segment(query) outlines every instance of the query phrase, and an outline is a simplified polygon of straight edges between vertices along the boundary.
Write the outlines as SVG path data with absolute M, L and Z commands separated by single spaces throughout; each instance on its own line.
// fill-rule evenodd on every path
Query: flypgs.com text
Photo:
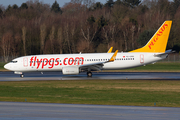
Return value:
M 84 58 L 83 57 L 79 57 L 71 58 L 73 57 L 69 58 L 65 58 L 62 60 L 59 59 L 61 58 L 49 58 L 51 59 L 45 58 L 39 58 L 35 56 L 34 56 L 30 58 L 30 66 L 37 66 L 36 70 L 37 69 L 39 69 L 41 65 L 42 70 L 45 66 L 48 66 L 49 69 L 53 68 L 54 66 L 65 65 L 83 65 L 84 61 Z

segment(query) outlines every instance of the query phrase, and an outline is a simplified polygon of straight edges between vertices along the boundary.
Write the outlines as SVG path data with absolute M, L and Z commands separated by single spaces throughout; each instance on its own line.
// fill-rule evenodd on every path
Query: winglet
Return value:
M 116 58 L 118 51 L 117 49 L 111 58 L 108 62 L 113 62 Z
M 113 48 L 112 46 L 108 51 L 107 53 L 111 53 Z

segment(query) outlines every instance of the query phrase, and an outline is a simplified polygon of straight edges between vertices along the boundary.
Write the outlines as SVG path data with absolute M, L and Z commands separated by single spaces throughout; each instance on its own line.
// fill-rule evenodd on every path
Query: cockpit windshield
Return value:
M 11 61 L 11 63 L 17 63 L 17 61 Z

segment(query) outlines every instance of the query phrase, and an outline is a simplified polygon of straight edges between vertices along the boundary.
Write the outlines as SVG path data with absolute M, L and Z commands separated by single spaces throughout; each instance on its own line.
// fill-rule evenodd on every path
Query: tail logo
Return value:
M 152 47 L 153 46 L 154 46 L 158 40 L 161 35 L 162 37 L 162 35 L 167 27 L 168 27 L 168 24 L 165 23 L 160 29 L 156 35 L 154 36 L 152 41 L 150 42 L 148 46 L 150 50 Z

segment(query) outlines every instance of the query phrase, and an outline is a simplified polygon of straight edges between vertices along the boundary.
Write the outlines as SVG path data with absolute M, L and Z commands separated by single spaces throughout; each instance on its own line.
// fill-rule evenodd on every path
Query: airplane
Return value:
M 165 21 L 148 42 L 144 47 L 128 52 L 118 52 L 118 50 L 115 51 L 115 53 L 111 53 L 112 51 L 112 46 L 107 53 L 90 53 L 68 54 L 58 54 L 40 55 L 36 55 L 24 56 L 13 59 L 12 61 L 6 64 L 5 64 L 4 68 L 11 71 L 14 71 L 15 74 L 20 74 L 20 77 L 24 77 L 24 73 L 27 72 L 32 72 L 37 71 L 41 72 L 48 71 L 59 71 L 63 73 L 65 75 L 75 75 L 80 73 L 81 72 L 87 72 L 87 76 L 90 77 L 92 76 L 92 71 L 111 70 L 115 70 L 124 69 L 141 66 L 148 64 L 157 62 L 158 61 L 166 58 L 172 51 L 170 50 L 165 51 L 166 49 L 172 23 L 172 21 Z

